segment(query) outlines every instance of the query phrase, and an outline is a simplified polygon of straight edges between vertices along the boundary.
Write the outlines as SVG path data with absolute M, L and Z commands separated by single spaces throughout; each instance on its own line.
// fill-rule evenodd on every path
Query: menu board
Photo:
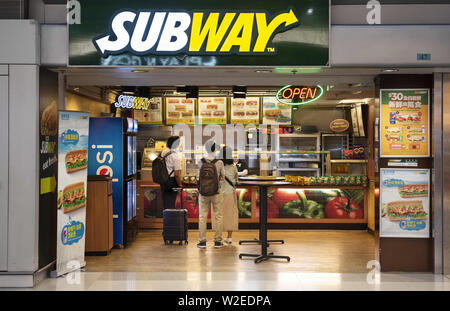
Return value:
M 230 109 L 231 113 L 230 119 L 230 123 L 235 124 L 259 124 L 260 117 L 260 113 L 259 97 L 249 97 L 244 99 L 238 98 L 233 98 L 231 101 L 231 105 Z
M 201 124 L 227 124 L 227 97 L 198 97 L 198 113 L 199 119 Z
M 381 106 L 380 110 L 381 126 L 381 138 L 381 157 L 428 157 L 430 153 L 429 132 L 429 89 L 420 90 L 411 89 L 407 90 L 380 90 Z
M 165 106 L 166 124 L 170 125 L 171 124 L 189 124 L 191 125 L 195 123 L 195 99 L 191 98 L 177 97 L 165 97 Z
M 154 98 L 150 98 L 150 103 L 148 107 L 148 110 L 134 110 L 134 119 L 136 119 L 139 123 L 144 124 L 152 124 L 159 125 L 163 124 L 162 98 L 163 97 L 152 97 Z
M 429 183 L 430 177 L 430 173 L 429 169 L 381 169 L 380 180 L 380 237 L 428 238 L 430 230 L 429 228 L 430 202 L 429 197 L 430 187 Z
M 277 100 L 276 97 L 263 97 L 263 105 L 262 103 L 263 109 L 263 124 L 272 125 L 292 125 L 292 106 L 287 104 L 282 103 Z

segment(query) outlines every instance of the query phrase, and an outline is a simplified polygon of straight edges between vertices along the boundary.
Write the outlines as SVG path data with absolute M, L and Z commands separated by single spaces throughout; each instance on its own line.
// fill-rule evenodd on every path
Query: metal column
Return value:
M 7 271 L 8 245 L 8 188 L 9 180 L 8 182 L 9 163 L 8 150 L 9 140 L 8 135 L 9 131 L 8 120 L 9 93 L 8 88 L 8 76 L 0 76 L 0 147 L 1 145 L 0 152 L 0 271 Z
M 450 74 L 444 74 L 441 84 L 442 88 L 442 153 L 442 186 L 442 242 L 443 248 L 442 253 L 443 257 L 442 262 L 444 274 L 449 275 L 450 273 L 450 198 L 450 125 Z

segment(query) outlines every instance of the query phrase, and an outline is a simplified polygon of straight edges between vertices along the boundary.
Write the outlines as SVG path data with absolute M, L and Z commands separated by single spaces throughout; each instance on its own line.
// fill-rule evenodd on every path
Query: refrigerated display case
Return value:
M 275 161 L 273 164 L 276 169 L 278 176 L 292 175 L 293 176 L 320 176 L 320 165 L 321 159 L 320 154 L 315 154 L 311 152 L 320 151 L 320 133 L 316 134 L 282 134 L 276 135 L 275 144 L 275 150 L 280 152 L 274 155 Z M 296 153 L 301 151 L 304 153 Z
M 108 175 L 112 177 L 113 185 L 113 213 L 114 245 L 120 247 L 124 247 L 135 238 L 137 231 L 136 190 L 133 188 L 136 182 L 136 143 L 137 127 L 133 119 L 111 118 L 90 118 L 90 130 L 92 134 L 89 138 L 89 158 L 93 160 L 88 162 L 88 175 Z
M 321 133 L 321 151 L 330 151 L 330 160 L 341 160 L 345 159 L 345 155 L 344 150 L 349 149 L 349 134 L 341 134 Z M 326 156 L 322 154 L 322 175 L 325 175 L 327 162 Z

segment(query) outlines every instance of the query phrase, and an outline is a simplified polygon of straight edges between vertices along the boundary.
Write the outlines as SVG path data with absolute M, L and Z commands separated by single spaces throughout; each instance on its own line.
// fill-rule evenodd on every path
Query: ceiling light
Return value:
M 269 69 L 265 70 L 255 70 L 256 73 L 270 73 L 273 71 L 271 70 L 267 70 Z
M 308 14 L 310 15 L 315 11 L 311 8 L 309 8 L 307 11 Z
M 130 72 L 137 73 L 146 73 L 150 71 L 146 70 L 133 70 Z
M 381 71 L 383 72 L 388 72 L 386 73 L 394 72 L 398 72 L 399 70 L 400 69 L 392 68 L 386 68 Z

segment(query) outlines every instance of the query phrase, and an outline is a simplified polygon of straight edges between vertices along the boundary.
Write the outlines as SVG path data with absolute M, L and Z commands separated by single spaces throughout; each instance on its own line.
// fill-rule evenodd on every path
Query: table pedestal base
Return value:
M 261 244 L 261 242 L 260 240 L 255 238 L 254 240 L 245 240 L 239 241 L 239 245 L 246 244 Z M 268 240 L 267 242 L 268 244 L 273 243 L 277 243 L 284 244 L 284 240 Z
M 273 255 L 273 253 L 270 253 L 266 255 L 256 254 L 248 254 L 242 253 L 244 254 L 239 254 L 239 258 L 242 259 L 242 257 L 256 257 L 254 261 L 255 263 L 259 263 L 270 259 L 286 259 L 289 263 L 290 261 L 290 257 L 288 256 L 281 256 Z

